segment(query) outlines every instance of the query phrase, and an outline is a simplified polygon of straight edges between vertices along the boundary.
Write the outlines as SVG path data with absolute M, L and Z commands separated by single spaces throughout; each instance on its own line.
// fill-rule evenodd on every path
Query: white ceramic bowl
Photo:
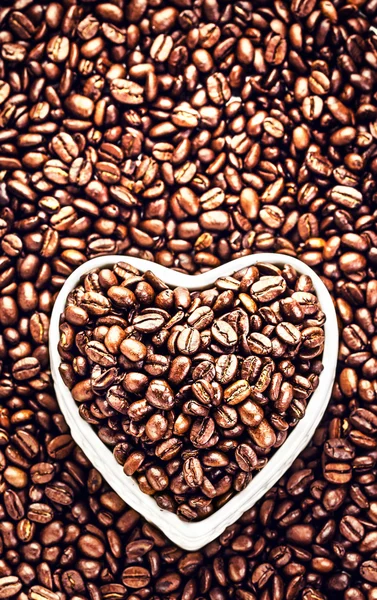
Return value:
M 58 401 L 62 412 L 71 430 L 72 437 L 108 483 L 126 503 L 162 530 L 169 539 L 182 548 L 192 551 L 197 550 L 220 535 L 226 527 L 233 523 L 275 484 L 309 442 L 324 413 L 330 397 L 336 370 L 338 350 L 338 332 L 337 319 L 332 300 L 324 284 L 312 269 L 297 259 L 285 255 L 262 253 L 240 258 L 216 268 L 209 272 L 194 276 L 183 274 L 148 261 L 131 257 L 115 255 L 99 257 L 88 261 L 75 270 L 68 278 L 57 297 L 52 314 L 49 335 L 51 369 Z M 261 262 L 280 265 L 289 264 L 299 272 L 310 276 L 322 309 L 326 315 L 323 361 L 324 367 L 318 386 L 310 400 L 304 417 L 289 435 L 285 443 L 275 452 L 266 465 L 252 480 L 249 485 L 213 514 L 200 522 L 184 522 L 173 513 L 160 509 L 153 498 L 141 492 L 135 480 L 125 475 L 122 468 L 115 459 L 110 449 L 103 444 L 92 427 L 79 416 L 78 407 L 61 377 L 58 368 L 61 360 L 57 348 L 59 337 L 59 317 L 64 310 L 68 293 L 78 285 L 82 276 L 93 269 L 111 266 L 120 261 L 128 262 L 142 272 L 151 270 L 171 287 L 184 286 L 191 290 L 208 288 L 220 277 L 230 275 L 243 268 Z

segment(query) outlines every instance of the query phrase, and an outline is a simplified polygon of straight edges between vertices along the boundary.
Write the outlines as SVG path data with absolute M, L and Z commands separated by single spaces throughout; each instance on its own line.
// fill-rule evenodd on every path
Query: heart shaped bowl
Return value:
M 239 258 L 203 274 L 192 276 L 181 273 L 146 260 L 120 255 L 102 256 L 88 261 L 75 270 L 68 278 L 57 297 L 52 314 L 49 334 L 50 346 L 50 360 L 55 389 L 60 408 L 71 430 L 72 437 L 108 483 L 126 503 L 159 528 L 172 542 L 189 551 L 197 550 L 217 537 L 230 525 L 239 519 L 244 512 L 252 507 L 284 474 L 298 455 L 309 442 L 324 413 L 330 398 L 336 370 L 338 350 L 338 330 L 336 314 L 330 294 L 324 284 L 311 268 L 300 261 L 287 255 L 268 253 L 261 253 Z M 160 508 L 153 498 L 143 493 L 134 479 L 124 474 L 122 466 L 118 464 L 111 451 L 99 438 L 93 428 L 79 416 L 78 406 L 63 381 L 59 372 L 60 357 L 58 351 L 60 314 L 64 311 L 68 294 L 78 285 L 83 275 L 93 270 L 111 266 L 121 261 L 127 262 L 143 272 L 150 270 L 171 287 L 184 286 L 191 291 L 209 288 L 217 278 L 230 275 L 239 270 L 257 263 L 289 264 L 299 273 L 308 275 L 312 280 L 321 307 L 326 316 L 325 329 L 325 342 L 322 360 L 324 365 L 318 386 L 310 398 L 305 414 L 280 448 L 276 451 L 262 470 L 257 473 L 245 489 L 237 494 L 213 514 L 198 522 L 183 522 L 177 515 Z

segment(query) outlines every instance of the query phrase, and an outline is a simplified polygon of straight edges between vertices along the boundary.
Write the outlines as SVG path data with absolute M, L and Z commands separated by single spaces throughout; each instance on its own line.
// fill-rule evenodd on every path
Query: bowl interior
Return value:
M 49 349 L 52 374 L 58 401 L 63 414 L 71 430 L 72 436 L 96 468 L 124 501 L 158 527 L 176 544 L 187 550 L 197 550 L 222 533 L 225 528 L 234 522 L 274 485 L 289 467 L 297 456 L 309 442 L 324 413 L 330 397 L 336 369 L 338 350 L 338 330 L 336 314 L 330 294 L 321 280 L 308 266 L 293 257 L 278 254 L 262 253 L 255 255 L 242 257 L 203 274 L 193 276 L 180 273 L 148 261 L 132 257 L 115 255 L 95 258 L 83 264 L 70 275 L 58 295 L 52 312 L 49 336 Z M 209 288 L 217 278 L 232 274 L 245 267 L 261 262 L 279 265 L 289 264 L 299 272 L 311 277 L 321 307 L 326 315 L 325 329 L 325 342 L 322 360 L 324 367 L 318 386 L 310 398 L 305 415 L 294 428 L 283 445 L 277 449 L 263 469 L 257 473 L 246 488 L 231 498 L 225 505 L 200 522 L 183 522 L 177 515 L 159 508 L 155 500 L 142 492 L 134 479 L 125 475 L 122 466 L 118 464 L 109 448 L 100 440 L 92 427 L 79 416 L 78 407 L 64 383 L 59 372 L 60 356 L 57 349 L 60 316 L 64 309 L 69 292 L 78 285 L 82 276 L 94 269 L 113 265 L 121 261 L 127 262 L 143 272 L 150 269 L 170 287 L 185 286 L 191 291 Z

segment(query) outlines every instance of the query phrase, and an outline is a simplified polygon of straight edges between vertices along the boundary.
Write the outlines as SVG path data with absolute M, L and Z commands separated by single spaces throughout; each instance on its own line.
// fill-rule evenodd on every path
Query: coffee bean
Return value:
M 352 469 L 350 465 L 342 463 L 329 463 L 325 465 L 324 471 L 324 475 L 326 479 L 330 482 L 335 483 L 346 483 L 351 480 L 352 476 Z
M 119 348 L 122 354 L 132 362 L 137 362 L 144 359 L 147 353 L 147 349 L 145 345 L 141 342 L 137 340 L 130 338 L 125 338 L 121 343 Z
M 23 381 L 31 379 L 37 375 L 40 371 L 41 367 L 39 362 L 37 358 L 31 357 L 25 357 L 16 362 L 13 366 L 12 371 L 14 378 L 18 381 Z
M 232 381 L 236 375 L 238 364 L 236 356 L 232 354 L 229 355 L 225 354 L 219 357 L 216 361 L 216 380 L 221 384 L 226 384 Z
M 145 428 L 145 432 L 149 439 L 154 442 L 163 438 L 168 428 L 168 421 L 163 415 L 155 414 L 150 417 L 146 424 Z
M 240 468 L 244 471 L 249 472 L 256 466 L 257 462 L 257 456 L 256 454 L 250 445 L 243 443 L 238 446 L 235 453 L 235 458 Z
M 141 466 L 143 464 L 145 457 L 143 453 L 138 451 L 134 451 L 128 456 L 123 465 L 124 472 L 130 476 L 134 474 Z
M 205 417 L 206 418 L 197 419 L 193 424 L 190 434 L 190 439 L 194 447 L 206 447 L 209 441 L 215 430 L 214 423 L 213 419 Z
M 362 524 L 358 520 L 358 519 L 350 515 L 347 515 L 342 518 L 340 522 L 339 529 L 343 536 L 348 540 L 354 543 L 360 542 L 364 535 L 364 528 Z
M 216 73 L 210 76 L 207 81 L 207 86 L 208 94 L 211 100 L 216 104 L 221 105 L 228 101 L 231 96 L 231 91 L 228 83 L 226 79 L 222 73 Z
M 147 586 L 150 580 L 150 576 L 149 572 L 146 568 L 142 567 L 134 566 L 130 566 L 125 569 L 122 574 L 122 581 L 124 585 L 128 588 L 139 589 Z
M 270 354 L 272 349 L 272 344 L 270 338 L 264 334 L 255 332 L 251 334 L 247 340 L 248 347 L 253 354 L 264 356 Z
M 108 299 L 103 295 L 97 292 L 93 291 L 89 291 L 84 293 L 81 300 L 80 305 L 84 310 L 91 315 L 100 316 L 108 314 L 110 310 L 110 303 Z
M 65 132 L 61 132 L 52 138 L 52 147 L 55 153 L 63 162 L 70 163 L 79 156 L 79 148 L 73 138 L 70 134 Z
M 281 276 L 271 277 L 267 276 L 260 279 L 260 281 L 252 284 L 251 289 L 251 294 L 253 298 L 257 301 L 262 302 L 270 302 L 279 296 L 285 291 L 286 287 L 285 282 Z
M 124 79 L 120 78 L 116 78 L 111 81 L 110 91 L 114 99 L 123 104 L 132 105 L 138 105 L 143 103 L 143 95 L 144 91 L 142 87 L 138 84 L 134 82 Z
M 249 383 L 245 380 L 238 380 L 226 388 L 224 392 L 224 401 L 230 405 L 234 405 L 238 404 L 243 401 L 249 396 L 251 391 Z
M 118 286 L 111 286 L 107 291 L 108 296 L 112 302 L 121 307 L 128 307 L 132 306 L 135 302 L 135 296 L 132 291 L 127 288 Z
M 325 454 L 331 458 L 337 460 L 352 460 L 355 456 L 355 450 L 353 446 L 345 439 L 338 439 L 337 438 L 326 441 L 324 448 Z
M 145 399 L 146 397 L 147 402 L 159 409 L 167 410 L 171 409 L 174 405 L 174 393 L 171 387 L 163 380 L 156 380 L 151 381 L 146 392 Z
M 269 448 L 273 446 L 276 442 L 276 435 L 274 431 L 271 426 L 266 419 L 262 419 L 262 420 L 255 428 L 249 429 L 249 434 L 254 443 L 258 446 L 262 448 Z
M 237 341 L 237 337 L 236 333 L 232 327 L 228 323 L 224 321 L 218 321 L 211 327 L 211 332 L 215 340 L 220 344 L 226 347 L 234 346 Z
M 212 322 L 214 317 L 212 309 L 210 307 L 202 306 L 194 310 L 189 316 L 186 322 L 191 326 L 199 330 L 200 331 L 209 327 Z
M 94 103 L 92 99 L 85 96 L 77 93 L 72 93 L 65 101 L 65 105 L 69 112 L 75 116 L 79 118 L 87 118 L 91 116 L 93 112 L 94 108 Z M 58 51 L 61 53 L 61 50 Z
M 39 585 L 35 585 L 31 587 L 29 591 L 29 595 L 32 600 L 58 600 L 58 594 L 43 586 Z
M 364 562 L 363 562 L 360 567 L 360 573 L 363 578 L 367 581 L 371 583 L 376 583 L 377 579 L 377 562 L 373 560 L 368 560 Z
M 198 487 L 202 485 L 204 476 L 202 467 L 200 462 L 198 458 L 194 457 L 191 457 L 184 461 L 183 468 L 183 472 L 185 479 L 186 483 L 191 487 Z
M 200 345 L 200 335 L 197 329 L 187 327 L 180 332 L 177 338 L 177 350 L 184 355 L 191 355 L 196 353 Z
M 21 591 L 22 587 L 22 583 L 20 579 L 16 576 L 9 575 L 0 578 L 0 598 L 4 599 L 9 598 L 16 595 Z
M 157 313 L 149 313 L 147 314 L 142 314 L 135 317 L 133 321 L 133 325 L 137 331 L 144 333 L 154 333 L 158 331 L 164 325 L 165 321 L 163 316 Z
M 276 328 L 276 332 L 280 339 L 287 344 L 292 345 L 296 345 L 300 343 L 301 339 L 301 332 L 296 326 L 291 323 L 282 321 L 284 322 L 279 323 Z M 319 328 L 320 332 L 324 331 Z M 316 345 L 320 345 L 319 343 Z

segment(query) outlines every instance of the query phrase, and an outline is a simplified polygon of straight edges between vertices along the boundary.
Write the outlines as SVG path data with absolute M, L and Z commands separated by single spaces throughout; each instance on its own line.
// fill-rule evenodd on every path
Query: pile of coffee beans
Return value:
M 308 400 L 318 384 L 323 365 L 320 359 L 323 351 L 325 314 L 321 310 L 310 277 L 298 274 L 291 266 L 261 263 L 216 280 L 213 287 L 200 292 L 181 287 L 171 289 L 149 270 L 143 275 L 128 263 L 119 263 L 113 267 L 90 272 L 68 296 L 66 308 L 61 316 L 59 350 L 61 358 L 60 372 L 75 401 L 80 403 L 80 415 L 95 427 L 101 440 L 111 447 L 116 460 L 122 465 L 126 474 L 135 476 L 142 491 L 154 496 L 159 506 L 175 512 L 186 521 L 206 517 L 249 484 L 253 472 L 262 469 L 272 452 L 284 443 L 290 430 L 304 415 Z
M 377 1 L 372 0 L 2 0 L 0 12 L 0 598 L 31 599 L 119 600 L 260 600 L 376 600 L 377 594 L 377 237 L 376 224 L 377 131 Z M 72 441 L 53 392 L 48 356 L 48 327 L 54 297 L 75 267 L 102 253 L 132 254 L 193 274 L 240 256 L 267 250 L 299 257 L 316 270 L 334 298 L 341 334 L 338 373 L 329 408 L 312 441 L 283 478 L 257 504 L 213 543 L 193 554 L 177 548 L 118 498 Z M 26 368 L 12 370 L 20 359 Z

